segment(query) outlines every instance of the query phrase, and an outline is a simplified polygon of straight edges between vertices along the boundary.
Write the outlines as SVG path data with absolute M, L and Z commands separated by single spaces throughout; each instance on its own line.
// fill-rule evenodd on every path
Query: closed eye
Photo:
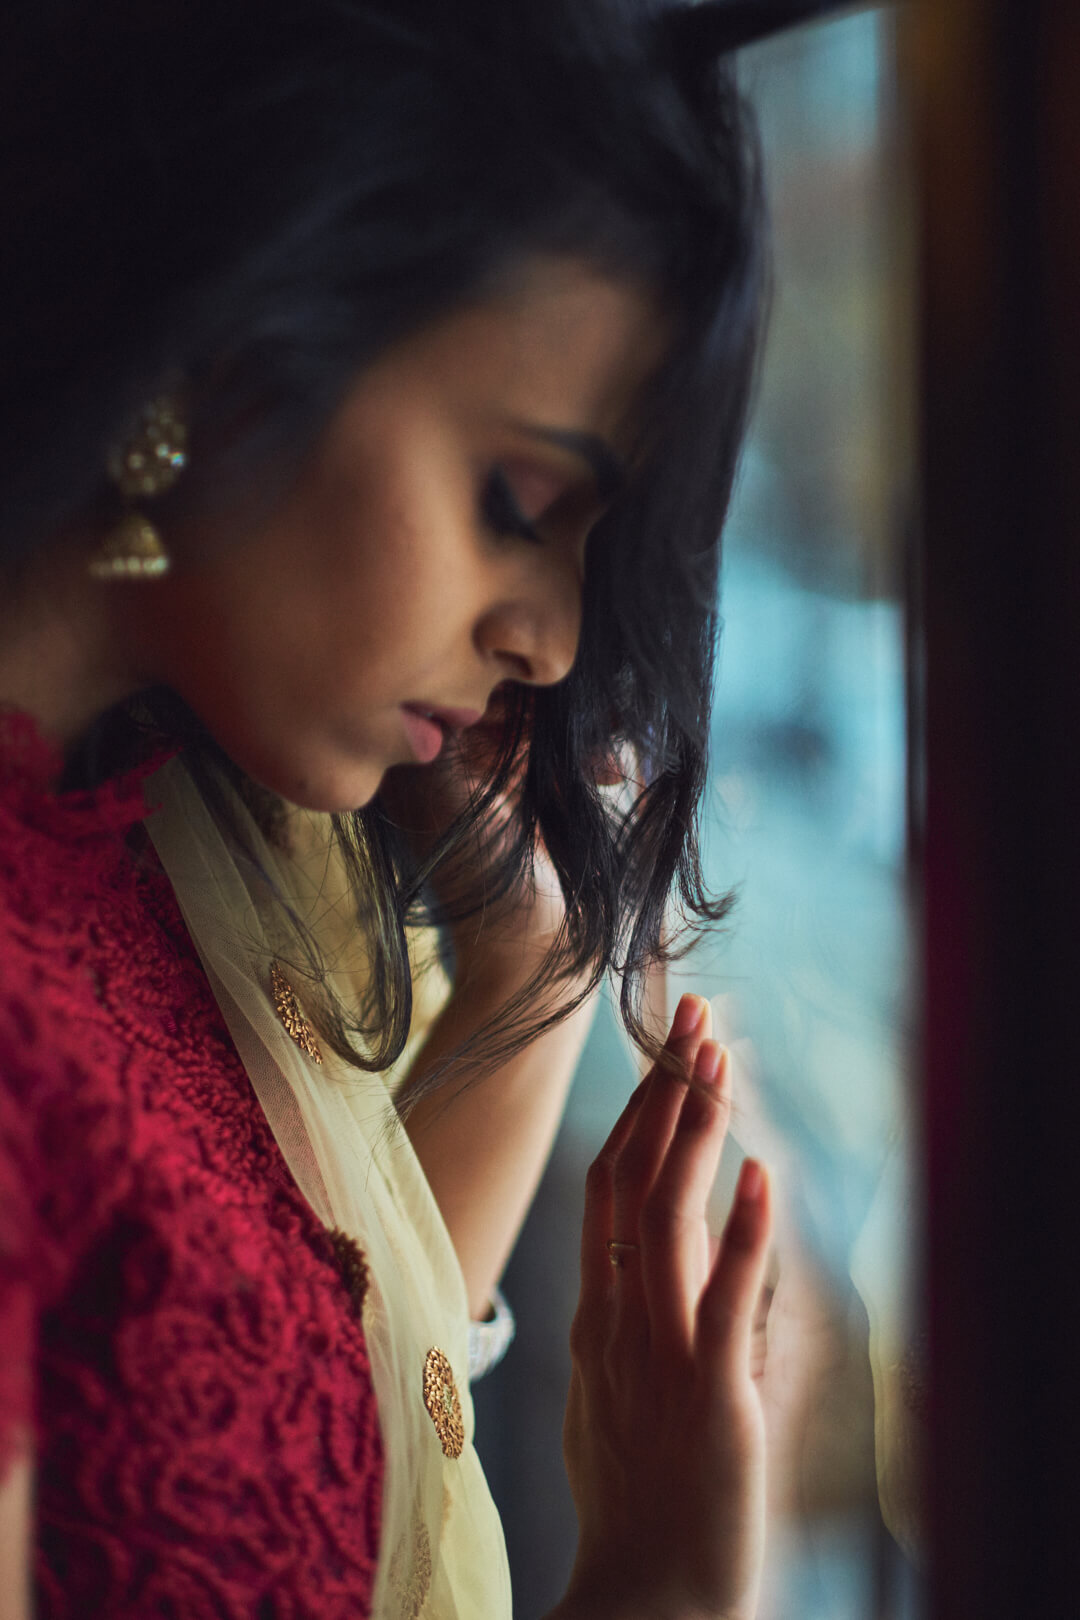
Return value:
M 543 538 L 534 524 L 522 512 L 504 469 L 496 465 L 488 476 L 481 495 L 480 507 L 483 519 L 493 534 L 500 537 L 518 537 L 537 545 L 543 544 Z

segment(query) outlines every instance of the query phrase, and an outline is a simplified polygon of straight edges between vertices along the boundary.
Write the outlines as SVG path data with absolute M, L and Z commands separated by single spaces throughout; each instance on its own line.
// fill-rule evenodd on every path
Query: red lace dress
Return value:
M 226 1031 L 163 874 L 137 824 L 145 817 L 141 772 L 78 795 L 52 792 L 60 761 L 25 718 L 0 711 L 0 1475 L 23 1430 L 33 1433 L 36 1456 L 36 1614 L 41 1617 L 291 1620 L 369 1615 L 378 1541 L 383 1456 L 361 1322 L 328 1237 L 293 1184 Z

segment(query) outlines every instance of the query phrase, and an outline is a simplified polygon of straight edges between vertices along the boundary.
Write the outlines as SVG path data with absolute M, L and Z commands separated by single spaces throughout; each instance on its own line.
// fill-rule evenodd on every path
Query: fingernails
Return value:
M 669 1038 L 675 1040 L 687 1037 L 697 1028 L 704 1014 L 705 1002 L 699 997 L 690 993 L 682 995 L 671 1023 Z
M 694 1079 L 703 1084 L 712 1085 L 716 1080 L 724 1050 L 715 1040 L 707 1039 L 701 1045 L 694 1064 Z

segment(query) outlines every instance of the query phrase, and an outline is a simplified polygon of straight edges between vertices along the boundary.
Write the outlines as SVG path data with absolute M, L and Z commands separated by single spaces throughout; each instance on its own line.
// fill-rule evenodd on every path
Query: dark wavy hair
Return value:
M 719 547 L 759 351 L 768 275 L 755 133 L 716 28 L 707 55 L 670 6 L 633 0 L 274 0 L 37 0 L 8 2 L 0 81 L 9 290 L 0 306 L 0 565 L 9 570 L 64 528 L 102 509 L 106 450 L 166 377 L 182 376 L 192 415 L 191 468 L 159 509 L 167 516 L 274 499 L 286 492 L 357 372 L 397 338 L 502 284 L 535 255 L 567 255 L 647 289 L 660 303 L 673 335 L 663 364 L 639 404 L 633 476 L 588 539 L 581 645 L 571 675 L 552 689 L 512 689 L 506 738 L 494 774 L 434 852 L 417 863 L 380 800 L 334 822 L 373 948 L 372 986 L 359 1009 L 325 1002 L 318 1020 L 330 1044 L 361 1067 L 383 1068 L 401 1051 L 412 1015 L 407 929 L 431 913 L 431 874 L 470 873 L 479 839 L 486 861 L 482 895 L 474 878 L 440 882 L 439 922 L 459 920 L 527 882 L 538 837 L 555 866 L 566 902 L 566 924 L 536 980 L 468 1048 L 472 1066 L 487 1066 L 567 1012 L 609 969 L 623 975 L 622 1016 L 640 1045 L 651 1045 L 639 1015 L 643 973 L 676 946 L 661 935 L 672 898 L 687 929 L 721 920 L 729 902 L 706 892 L 697 847 L 716 645 Z M 183 743 L 206 794 L 228 820 L 223 781 L 238 774 L 172 694 L 151 692 L 141 706 Z M 132 735 L 132 705 L 102 718 L 74 768 L 90 774 L 114 767 Z M 601 761 L 634 760 L 637 787 L 620 795 L 602 784 Z M 511 835 L 493 833 L 493 806 L 508 793 L 517 807 Z M 317 941 L 300 942 L 310 972 L 322 973 Z

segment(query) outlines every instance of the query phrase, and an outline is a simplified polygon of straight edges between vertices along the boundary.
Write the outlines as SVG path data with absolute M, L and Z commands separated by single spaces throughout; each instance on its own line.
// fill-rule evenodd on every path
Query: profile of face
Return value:
M 255 779 L 299 805 L 325 810 L 356 808 L 372 799 L 388 767 L 432 759 L 448 730 L 472 723 L 502 683 L 549 684 L 567 675 L 579 644 L 586 537 L 614 490 L 633 406 L 663 350 L 663 322 L 645 293 L 577 264 L 537 262 L 504 293 L 458 310 L 395 345 L 357 378 L 295 487 L 272 514 L 242 532 L 215 532 L 211 523 L 178 537 L 173 572 L 155 584 L 114 586 L 116 632 L 141 680 L 166 683 L 189 704 L 236 763 Z

